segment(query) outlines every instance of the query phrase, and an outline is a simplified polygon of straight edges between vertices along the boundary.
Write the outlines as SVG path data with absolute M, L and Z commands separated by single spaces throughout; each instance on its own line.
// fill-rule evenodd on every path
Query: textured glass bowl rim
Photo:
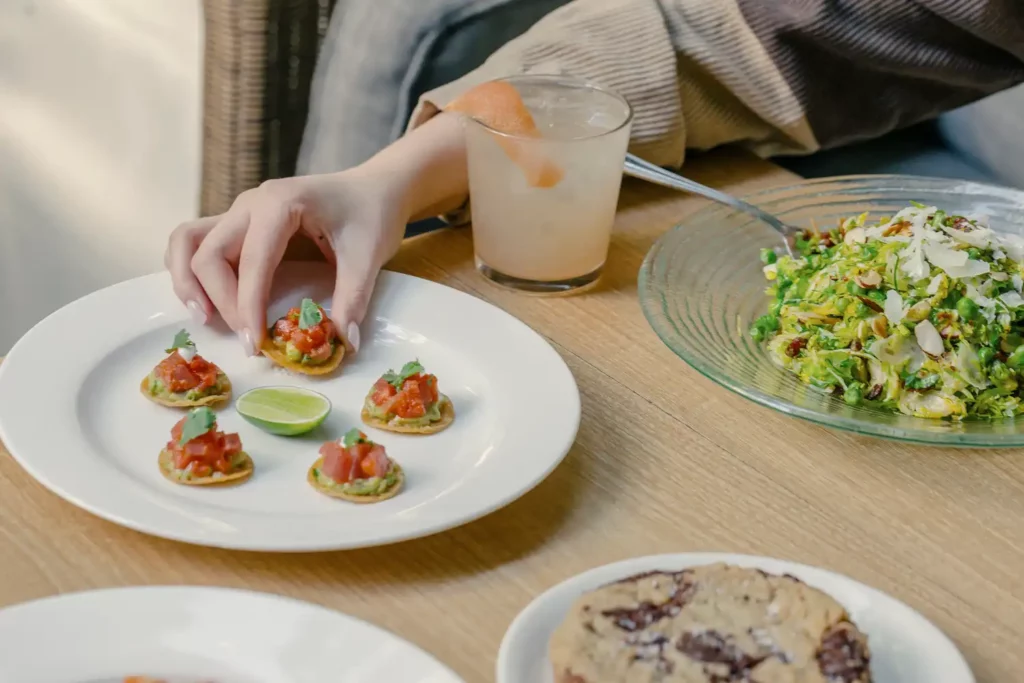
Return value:
M 505 82 L 510 83 L 534 81 L 574 89 L 588 90 L 618 101 L 625 109 L 625 116 L 616 126 L 608 130 L 589 135 L 553 140 L 547 142 L 568 143 L 583 142 L 597 140 L 611 135 L 630 125 L 634 116 L 633 108 L 627 99 L 616 92 L 586 80 L 555 74 L 522 74 L 495 79 L 489 82 Z M 472 121 L 494 135 L 506 138 L 525 141 L 537 141 L 538 139 L 499 130 L 474 117 L 467 117 Z
M 651 278 L 655 262 L 674 233 L 686 229 L 687 223 L 710 218 L 713 213 L 723 212 L 730 217 L 740 212 L 712 203 L 671 228 L 655 241 L 643 261 L 638 276 L 638 294 L 642 311 L 649 324 L 664 344 L 680 358 L 702 375 L 719 385 L 756 403 L 787 415 L 799 418 L 827 428 L 896 441 L 927 445 L 976 448 L 1011 448 L 1024 446 L 1024 418 L 1020 422 L 1020 431 L 1012 433 L 946 433 L 920 429 L 908 429 L 865 419 L 825 414 L 764 392 L 732 377 L 712 363 L 702 361 L 672 341 L 674 335 L 669 318 L 664 312 L 664 293 L 652 285 Z M 915 183 L 934 191 L 943 186 L 969 194 L 989 194 L 1020 203 L 1024 208 L 1024 191 L 1002 186 L 963 180 L 901 174 L 832 176 L 772 187 L 741 197 L 756 206 L 762 198 L 782 198 L 814 197 L 822 187 L 829 186 L 834 190 L 829 195 L 834 196 L 838 186 L 847 185 L 851 190 L 859 189 L 866 197 L 883 190 L 911 190 Z M 813 209 L 814 203 L 809 201 L 802 209 Z

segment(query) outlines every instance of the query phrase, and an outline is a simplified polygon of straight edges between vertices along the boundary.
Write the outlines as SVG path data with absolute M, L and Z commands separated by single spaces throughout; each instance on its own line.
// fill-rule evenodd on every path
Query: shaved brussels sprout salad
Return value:
M 771 302 L 769 312 L 755 321 L 749 332 L 755 340 L 765 343 L 772 359 L 810 385 L 842 397 L 849 405 L 870 404 L 918 417 L 959 420 L 968 416 L 991 418 L 1012 417 L 1024 412 L 1024 237 L 992 232 L 983 218 L 952 215 L 917 203 L 871 225 L 867 214 L 846 219 L 832 231 L 807 230 L 797 240 L 797 257 L 779 256 L 772 250 L 761 251 Z

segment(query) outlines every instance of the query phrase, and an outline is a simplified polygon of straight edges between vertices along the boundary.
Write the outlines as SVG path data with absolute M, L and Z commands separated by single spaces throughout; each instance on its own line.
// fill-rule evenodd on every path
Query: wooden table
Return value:
M 703 201 L 631 183 L 625 188 L 608 267 L 600 287 L 584 296 L 541 300 L 500 290 L 475 274 L 468 231 L 445 231 L 410 240 L 390 267 L 464 290 L 504 308 L 550 339 L 575 374 L 582 394 L 583 417 L 578 440 L 562 466 L 525 498 L 480 521 L 434 537 L 384 548 L 318 555 L 270 555 L 212 550 L 151 538 L 100 520 L 52 496 L 25 474 L 0 447 L 0 606 L 67 591 L 141 584 L 211 584 L 276 592 L 323 604 L 377 623 L 430 651 L 471 682 L 493 680 L 494 657 L 508 623 L 536 594 L 589 567 L 633 556 L 678 551 L 719 550 L 776 556 L 833 569 L 890 593 L 924 613 L 959 644 L 981 681 L 1024 681 L 1024 455 L 1015 451 L 971 452 L 900 445 L 828 431 L 757 406 L 712 384 L 675 357 L 647 326 L 637 302 L 636 271 L 653 240 Z M 742 193 L 793 179 L 775 166 L 734 154 L 717 154 L 687 167 L 699 181 Z

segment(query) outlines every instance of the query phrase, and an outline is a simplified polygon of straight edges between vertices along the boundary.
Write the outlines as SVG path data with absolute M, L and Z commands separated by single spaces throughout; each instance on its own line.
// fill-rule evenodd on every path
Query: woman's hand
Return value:
M 238 335 L 247 353 L 256 354 L 266 332 L 266 311 L 272 278 L 292 237 L 308 235 L 337 270 L 331 316 L 337 329 L 355 351 L 360 345 L 359 325 L 365 316 L 379 269 L 396 253 L 408 222 L 455 209 L 465 200 L 468 190 L 464 138 L 459 118 L 442 113 L 385 149 L 363 165 L 343 172 L 269 181 L 240 195 L 225 214 L 185 223 L 173 231 L 164 257 L 177 295 L 198 322 L 205 323 L 217 312 Z
M 266 313 L 272 278 L 291 239 L 300 233 L 312 239 L 329 261 L 336 264 L 337 274 L 331 316 L 338 330 L 355 351 L 360 345 L 359 325 L 364 318 L 379 270 L 398 250 L 408 218 L 398 185 L 388 177 L 360 167 L 339 173 L 272 180 L 241 194 L 226 213 L 182 224 L 172 233 L 164 259 L 171 276 L 175 292 L 197 320 L 206 322 L 217 312 L 238 335 L 247 353 L 256 354 L 266 331 Z

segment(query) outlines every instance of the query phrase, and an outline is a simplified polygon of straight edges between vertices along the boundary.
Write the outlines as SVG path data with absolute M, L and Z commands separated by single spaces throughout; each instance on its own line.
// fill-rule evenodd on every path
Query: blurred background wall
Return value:
M 197 215 L 200 172 L 202 18 L 199 0 L 0 0 L 0 356 L 42 316 L 95 289 L 162 268 L 163 243 L 177 223 Z

